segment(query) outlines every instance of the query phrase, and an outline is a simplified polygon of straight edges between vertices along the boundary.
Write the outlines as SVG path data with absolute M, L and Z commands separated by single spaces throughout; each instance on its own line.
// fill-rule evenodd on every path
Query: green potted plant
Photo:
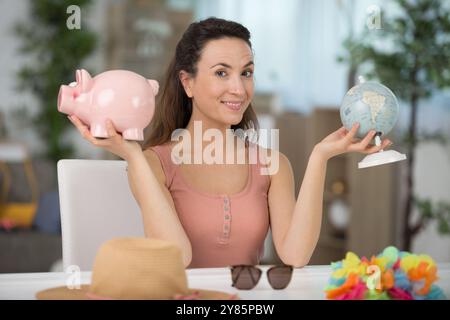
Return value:
M 79 68 L 82 61 L 92 53 L 96 46 L 96 35 L 88 29 L 83 21 L 85 10 L 91 5 L 92 0 L 63 0 L 59 1 L 45 0 L 29 0 L 30 14 L 26 22 L 18 23 L 14 31 L 22 40 L 22 45 L 20 49 L 20 53 L 30 58 L 30 62 L 23 66 L 18 73 L 18 89 L 22 91 L 30 91 L 36 99 L 36 105 L 38 112 L 31 117 L 25 108 L 19 109 L 18 114 L 32 124 L 39 136 L 45 143 L 46 148 L 40 156 L 55 162 L 62 158 L 72 157 L 74 151 L 71 145 L 63 139 L 65 133 L 71 126 L 70 122 L 58 111 L 56 106 L 59 86 L 73 81 L 74 71 Z M 80 28 L 70 28 L 68 20 L 72 16 L 68 7 L 76 5 L 79 10 Z
M 443 201 L 433 205 L 432 200 L 420 198 L 413 193 L 415 181 L 413 175 L 413 171 L 415 160 L 415 151 L 418 144 L 425 141 L 435 140 L 446 144 L 447 138 L 438 132 L 428 133 L 418 133 L 417 122 L 418 110 L 421 99 L 430 98 L 437 90 L 450 87 L 450 9 L 441 0 L 394 0 L 399 9 L 399 14 L 394 17 L 389 17 L 381 10 L 381 28 L 366 28 L 358 38 L 352 34 L 345 40 L 343 45 L 346 50 L 346 56 L 338 59 L 349 64 L 350 74 L 356 74 L 355 69 L 370 79 L 374 78 L 392 89 L 398 97 L 410 106 L 410 111 L 407 131 L 404 135 L 402 142 L 406 149 L 407 161 L 406 196 L 403 215 L 403 246 L 404 250 L 410 250 L 413 238 L 427 223 L 434 219 L 438 221 L 438 228 L 441 233 L 450 234 L 449 224 L 450 218 L 450 205 Z M 416 223 L 411 223 L 411 216 L 414 206 L 421 212 L 420 218 Z

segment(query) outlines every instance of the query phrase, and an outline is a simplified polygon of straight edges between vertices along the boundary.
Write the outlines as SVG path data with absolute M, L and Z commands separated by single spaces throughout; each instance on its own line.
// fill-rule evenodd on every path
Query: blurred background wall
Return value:
M 126 68 L 160 80 L 180 34 L 191 21 L 213 16 L 238 21 L 251 31 L 256 66 L 255 71 L 256 90 L 255 105 L 262 128 L 280 128 L 280 150 L 289 156 L 295 174 L 297 195 L 308 157 L 313 145 L 340 126 L 339 105 L 348 88 L 348 65 L 337 60 L 338 56 L 344 54 L 343 42 L 350 33 L 359 34 L 366 28 L 369 7 L 375 4 L 391 15 L 399 10 L 392 1 L 347 0 L 281 0 L 192 0 L 118 1 L 96 0 L 82 12 L 82 28 L 87 28 L 98 35 L 96 50 L 78 65 L 94 74 L 113 68 Z M 345 251 L 351 249 L 360 254 L 374 254 L 387 245 L 401 245 L 401 219 L 404 170 L 402 162 L 365 172 L 356 170 L 356 162 L 362 159 L 362 155 L 350 155 L 330 162 L 327 177 L 323 232 L 312 263 L 328 263 L 334 259 L 340 259 Z M 22 42 L 12 30 L 16 24 L 30 19 L 30 1 L 24 0 L 12 1 L 0 0 L 0 65 L 0 107 L 6 139 L 20 142 L 26 145 L 32 155 L 42 195 L 56 192 L 56 167 L 39 156 L 45 144 L 37 135 L 34 127 L 26 123 L 23 117 L 13 115 L 23 106 L 32 116 L 38 109 L 35 97 L 27 91 L 17 89 L 17 72 L 30 58 L 17 52 Z M 450 145 L 429 141 L 418 145 L 414 170 L 415 193 L 435 201 L 450 201 Z M 428 99 L 421 99 L 417 125 L 420 130 L 435 132 L 450 138 L 450 90 L 438 90 Z M 438 261 L 450 261 L 450 236 L 438 233 L 435 221 L 431 222 L 414 238 L 412 251 L 428 253 Z M 66 139 L 75 147 L 76 158 L 107 159 L 112 157 L 85 142 L 75 130 L 71 130 Z M 7 250 L 13 255 L 19 254 L 10 243 L 24 249 L 28 244 L 20 244 L 20 236 L 12 232 L 2 232 L 0 242 L 4 255 Z M 395 130 L 396 135 L 406 129 L 410 110 L 407 103 L 400 101 L 400 118 Z M 339 215 L 351 215 L 343 231 L 337 229 L 329 215 L 330 207 Z M 13 197 L 19 200 L 28 196 L 21 194 L 26 181 L 16 167 L 17 182 L 13 187 Z M 366 227 L 371 228 L 380 239 L 371 238 L 359 233 Z M 46 267 L 27 268 L 11 265 L 10 269 L 33 271 Z M 268 260 L 275 259 L 268 240 Z M 413 219 L 418 219 L 420 213 L 416 210 Z M 385 190 L 382 196 L 377 195 L 377 190 Z M 394 148 L 401 145 L 394 140 Z M 46 241 L 41 248 L 49 248 Z M 357 202 L 356 198 L 365 200 Z

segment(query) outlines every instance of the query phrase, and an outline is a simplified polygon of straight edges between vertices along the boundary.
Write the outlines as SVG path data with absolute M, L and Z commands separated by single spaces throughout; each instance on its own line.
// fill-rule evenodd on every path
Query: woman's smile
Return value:
M 242 109 L 244 102 L 245 101 L 221 101 L 222 105 L 223 104 L 229 109 L 233 111 L 240 111 Z

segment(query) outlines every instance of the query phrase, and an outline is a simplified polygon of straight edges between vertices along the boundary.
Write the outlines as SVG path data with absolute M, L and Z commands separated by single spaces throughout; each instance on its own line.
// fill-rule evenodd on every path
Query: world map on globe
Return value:
M 374 82 L 362 82 L 349 90 L 344 97 L 340 110 L 340 116 L 343 124 L 349 131 L 354 123 L 358 122 L 361 124 L 355 137 L 364 138 L 370 130 L 374 129 L 382 135 L 388 134 L 397 122 L 399 111 L 399 106 L 396 98 L 392 91 L 384 85 Z

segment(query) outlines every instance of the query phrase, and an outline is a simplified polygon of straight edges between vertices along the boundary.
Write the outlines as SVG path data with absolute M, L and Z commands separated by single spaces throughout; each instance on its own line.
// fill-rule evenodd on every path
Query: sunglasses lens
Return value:
M 290 266 L 278 266 L 270 269 L 267 274 L 269 282 L 274 289 L 283 289 L 287 287 L 287 286 L 290 282 L 292 276 L 293 268 Z
M 254 288 L 258 282 L 261 276 L 261 271 L 255 267 L 249 266 L 238 266 L 231 269 L 233 284 L 233 286 L 239 289 L 244 290 L 248 290 Z

